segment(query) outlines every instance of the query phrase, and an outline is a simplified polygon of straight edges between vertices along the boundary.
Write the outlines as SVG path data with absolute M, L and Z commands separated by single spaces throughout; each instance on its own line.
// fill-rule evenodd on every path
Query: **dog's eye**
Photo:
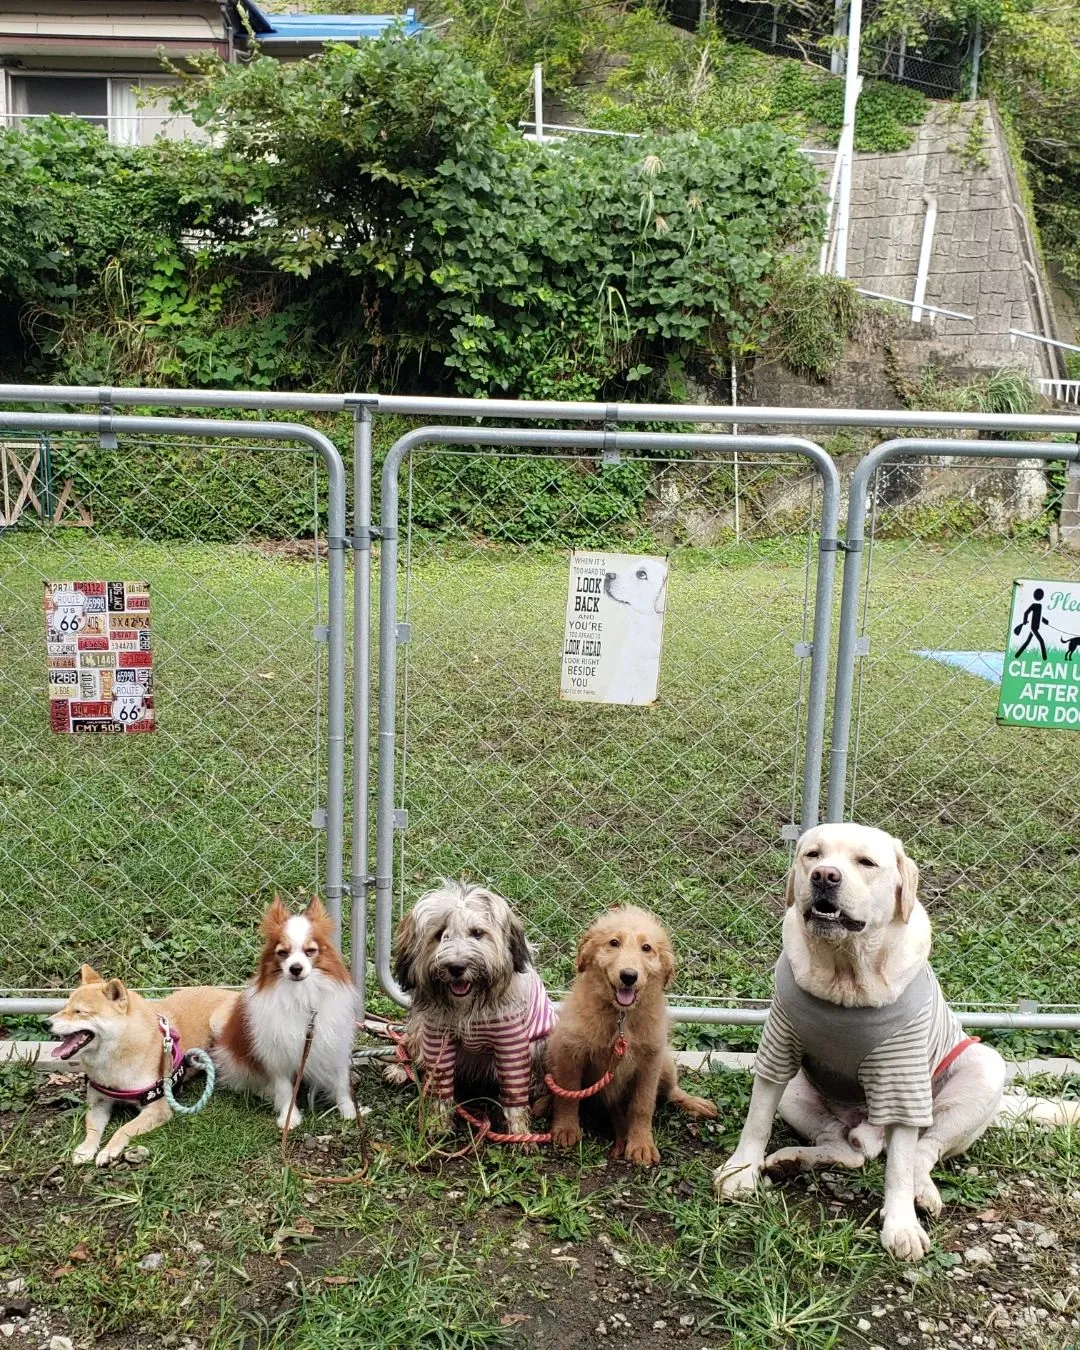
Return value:
M 445 933 L 445 928 L 440 928 L 434 935 L 434 939 L 437 943 L 441 941 Z
M 809 850 L 803 855 L 808 859 L 816 859 L 820 857 L 820 850 L 816 849 Z
M 306 956 L 313 959 L 318 953 L 318 949 L 316 945 L 305 947 L 304 951 Z
M 620 945 L 620 940 L 617 938 L 612 938 L 609 943 L 609 946 L 613 948 L 618 948 Z
M 476 927 L 470 929 L 470 936 L 475 939 L 483 939 L 486 935 L 485 931 L 481 928 L 474 928 Z
M 858 864 L 861 866 L 874 868 L 878 865 L 871 859 L 866 857 L 858 858 Z
M 651 945 L 647 943 L 643 943 L 641 947 L 642 952 L 646 953 L 650 953 L 654 950 Z
M 288 949 L 282 948 L 280 947 L 276 949 L 275 955 L 280 959 L 283 959 L 288 956 Z
M 646 580 L 648 575 L 646 569 L 642 568 L 637 570 L 636 574 L 636 578 L 640 580 Z

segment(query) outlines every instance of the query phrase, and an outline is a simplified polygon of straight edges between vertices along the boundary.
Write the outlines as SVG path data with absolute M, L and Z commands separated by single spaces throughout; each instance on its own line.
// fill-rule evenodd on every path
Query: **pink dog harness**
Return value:
M 88 1079 L 89 1086 L 102 1095 L 114 1100 L 133 1103 L 143 1107 L 149 1105 L 165 1096 L 165 1079 L 160 1079 L 150 1086 L 142 1089 L 118 1089 L 105 1086 Z M 159 1015 L 157 1019 L 163 1035 L 162 1050 L 171 1056 L 171 1069 L 169 1080 L 171 1087 L 176 1088 L 183 1080 L 186 1068 L 185 1058 L 181 1045 L 180 1032 L 171 1027 L 167 1019 Z

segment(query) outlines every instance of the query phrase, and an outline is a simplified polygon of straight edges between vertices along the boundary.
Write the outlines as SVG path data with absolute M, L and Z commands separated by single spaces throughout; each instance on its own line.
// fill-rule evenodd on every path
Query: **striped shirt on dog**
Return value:
M 507 1107 L 528 1106 L 532 1061 L 532 1044 L 547 1037 L 556 1025 L 557 1015 L 539 976 L 534 971 L 531 975 L 528 1001 L 520 1008 L 511 1013 L 473 1021 L 451 1033 L 425 1022 L 421 1039 L 421 1054 L 425 1069 L 424 1085 L 426 1094 L 444 1100 L 453 1099 L 456 1054 L 460 1048 L 470 1054 L 493 1055 L 501 1105 Z
M 871 1125 L 931 1126 L 936 1066 L 966 1037 L 961 1024 L 946 1003 L 935 975 L 928 965 L 913 978 L 895 1002 L 881 1007 L 845 1007 L 814 997 L 797 985 L 787 957 L 782 955 L 776 967 L 775 991 L 755 1060 L 754 1072 L 772 1083 L 787 1083 L 801 1068 L 809 1081 L 831 1102 L 844 1106 L 865 1107 Z

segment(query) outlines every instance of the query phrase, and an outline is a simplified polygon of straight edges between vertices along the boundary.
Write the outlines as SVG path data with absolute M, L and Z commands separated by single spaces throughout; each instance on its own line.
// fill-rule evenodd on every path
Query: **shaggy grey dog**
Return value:
M 497 1096 L 511 1133 L 528 1132 L 530 1091 L 541 1078 L 544 1045 L 557 1017 L 534 965 L 522 922 L 499 894 L 482 886 L 448 881 L 423 895 L 401 921 L 395 937 L 394 974 L 401 988 L 413 996 L 405 1033 L 407 1048 L 426 1095 L 434 1104 L 441 1125 L 448 1126 L 455 1099 Z M 387 1072 L 392 1081 L 404 1081 L 404 1070 L 393 1065 Z

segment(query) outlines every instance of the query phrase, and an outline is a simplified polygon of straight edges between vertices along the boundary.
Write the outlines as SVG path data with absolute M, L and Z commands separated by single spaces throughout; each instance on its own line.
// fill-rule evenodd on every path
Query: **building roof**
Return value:
M 251 0 L 240 0 L 246 10 L 257 43 L 271 50 L 278 45 L 317 46 L 330 41 L 353 42 L 379 37 L 389 28 L 399 23 L 408 37 L 420 31 L 422 26 L 417 19 L 415 10 L 410 8 L 397 15 L 323 14 L 289 14 L 267 13 Z

